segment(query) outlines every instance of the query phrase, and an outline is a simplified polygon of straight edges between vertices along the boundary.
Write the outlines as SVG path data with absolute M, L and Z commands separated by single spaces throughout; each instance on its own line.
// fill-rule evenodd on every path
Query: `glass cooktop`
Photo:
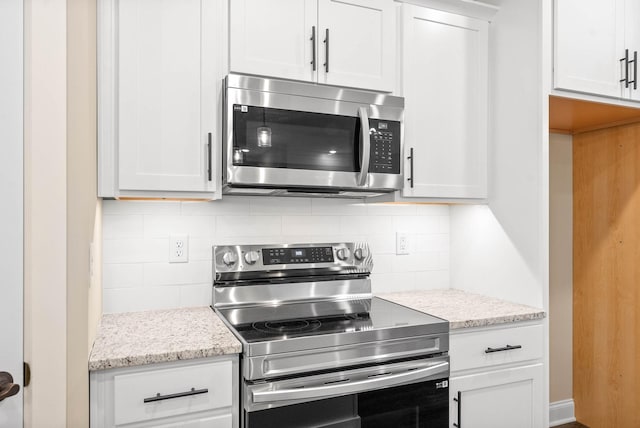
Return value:
M 250 307 L 227 309 L 218 309 L 243 343 L 246 352 L 249 348 L 255 350 L 267 347 L 272 352 L 280 347 L 290 350 L 310 349 L 341 344 L 363 342 L 448 332 L 450 327 L 447 321 L 374 296 L 373 299 L 336 302 L 319 302 L 288 304 L 277 306 Z

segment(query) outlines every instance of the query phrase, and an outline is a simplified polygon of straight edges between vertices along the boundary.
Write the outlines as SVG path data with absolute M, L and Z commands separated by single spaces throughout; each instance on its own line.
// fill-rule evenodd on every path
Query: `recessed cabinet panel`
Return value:
M 117 25 L 117 72 L 116 103 L 117 107 L 118 185 L 119 190 L 185 191 L 204 192 L 215 189 L 208 173 L 212 161 L 208 143 L 208 133 L 215 133 L 216 73 L 213 59 L 207 57 L 215 54 L 214 37 L 210 29 L 213 15 L 212 0 L 130 0 L 118 2 Z
M 316 0 L 232 0 L 230 4 L 230 71 L 235 72 L 273 76 L 298 80 L 315 81 L 316 75 L 312 65 L 314 49 L 313 27 L 315 26 L 316 38 L 318 37 Z
M 395 40 L 396 26 L 394 4 L 387 0 L 349 0 L 345 1 L 327 0 L 319 0 L 320 48 L 321 68 L 319 72 L 319 83 L 381 90 L 391 92 L 394 88 L 395 66 Z M 328 30 L 329 39 L 328 46 L 326 40 Z
M 554 88 L 563 89 L 614 97 L 627 97 L 624 85 L 619 82 L 624 78 L 624 63 L 619 60 L 624 57 L 626 47 L 633 51 L 625 41 L 624 15 L 625 9 L 625 0 L 600 1 L 596 0 L 564 0 L 555 2 L 555 58 L 554 69 L 555 75 Z M 633 3 L 638 0 L 628 0 Z
M 404 6 L 403 49 L 403 94 L 405 98 L 405 174 L 408 179 L 402 194 L 406 197 L 486 198 L 487 164 L 487 88 L 488 22 L 416 6 Z M 409 159 L 412 148 L 414 159 Z
M 450 422 L 466 428 L 539 428 L 543 426 L 541 405 L 542 401 L 542 364 L 534 365 L 450 378 Z

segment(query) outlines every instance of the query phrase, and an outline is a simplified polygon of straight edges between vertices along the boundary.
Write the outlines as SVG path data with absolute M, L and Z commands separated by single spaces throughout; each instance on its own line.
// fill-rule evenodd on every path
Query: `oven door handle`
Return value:
M 252 398 L 254 403 L 261 403 L 297 400 L 319 399 L 342 395 L 346 395 L 416 382 L 435 375 L 449 373 L 449 362 L 438 362 L 431 366 L 424 368 L 406 371 L 399 373 L 387 375 L 376 375 L 367 379 L 351 382 L 340 382 L 316 387 L 285 389 L 269 391 L 252 391 Z
M 365 106 L 358 108 L 358 115 L 361 124 L 360 143 L 360 155 L 361 153 L 360 166 L 361 170 L 357 180 L 357 186 L 362 187 L 366 185 L 369 168 L 371 146 L 369 130 L 370 126 L 368 114 L 368 110 Z

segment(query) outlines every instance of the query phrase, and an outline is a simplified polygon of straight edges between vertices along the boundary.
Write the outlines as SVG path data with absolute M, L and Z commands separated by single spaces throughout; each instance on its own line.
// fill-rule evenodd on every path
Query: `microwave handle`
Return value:
M 367 178 L 369 170 L 370 154 L 371 148 L 369 128 L 370 128 L 367 107 L 360 107 L 358 110 L 358 114 L 361 124 L 360 147 L 361 158 L 360 161 L 361 170 L 357 180 L 357 185 L 361 187 L 365 186 L 367 182 Z

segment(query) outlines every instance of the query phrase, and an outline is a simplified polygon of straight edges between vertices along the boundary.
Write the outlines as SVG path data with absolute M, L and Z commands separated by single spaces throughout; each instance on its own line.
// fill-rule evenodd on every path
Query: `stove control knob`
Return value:
M 247 264 L 252 265 L 256 263 L 259 260 L 260 256 L 258 251 L 248 251 L 244 256 L 244 260 L 245 260 Z
M 225 265 L 230 266 L 234 265 L 237 262 L 238 258 L 235 252 L 226 252 L 223 256 L 222 260 Z
M 366 248 L 359 248 L 354 251 L 354 255 L 357 260 L 361 261 L 367 257 L 368 257 L 369 253 L 368 249 Z
M 337 250 L 337 255 L 338 259 L 343 261 L 348 259 L 350 256 L 350 250 L 347 248 L 341 248 Z

